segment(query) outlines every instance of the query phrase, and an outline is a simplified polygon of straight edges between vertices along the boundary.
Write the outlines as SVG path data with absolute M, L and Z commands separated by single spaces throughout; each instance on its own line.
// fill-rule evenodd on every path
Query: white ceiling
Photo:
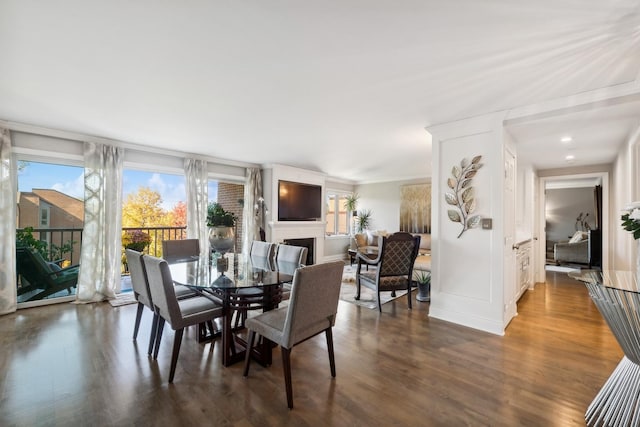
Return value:
M 245 0 L 168 2 L 155 0 L 67 1 L 0 0 L 0 119 L 55 128 L 147 145 L 254 163 L 278 163 L 318 170 L 333 176 L 363 182 L 406 179 L 431 176 L 431 141 L 424 127 L 472 116 L 537 103 L 616 85 L 637 84 L 640 67 L 640 3 L 636 0 L 472 0 L 326 1 L 318 2 Z M 574 134 L 576 154 L 587 143 L 590 162 L 608 162 L 639 113 L 636 105 L 582 117 L 578 115 L 509 127 L 519 147 L 541 168 L 555 167 L 556 156 L 535 157 L 537 152 L 554 148 L 558 134 Z

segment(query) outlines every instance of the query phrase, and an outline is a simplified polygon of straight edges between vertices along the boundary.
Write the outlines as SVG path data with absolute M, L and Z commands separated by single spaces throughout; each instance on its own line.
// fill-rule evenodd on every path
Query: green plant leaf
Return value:
M 454 222 L 461 222 L 461 218 L 459 213 L 457 211 L 453 210 L 449 210 L 447 211 L 449 219 Z

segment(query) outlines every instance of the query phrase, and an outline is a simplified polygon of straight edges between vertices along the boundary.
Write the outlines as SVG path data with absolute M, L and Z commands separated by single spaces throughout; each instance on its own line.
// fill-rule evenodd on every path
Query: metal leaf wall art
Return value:
M 445 199 L 447 204 L 456 208 L 447 211 L 450 220 L 461 224 L 463 228 L 457 237 L 460 238 L 465 231 L 469 229 L 478 227 L 481 221 L 481 215 L 471 215 L 475 210 L 476 206 L 474 190 L 471 185 L 473 177 L 482 166 L 480 162 L 482 156 L 475 156 L 469 163 L 466 158 L 461 161 L 459 166 L 455 165 L 452 169 L 452 178 L 447 179 L 447 185 L 454 192 L 445 192 Z

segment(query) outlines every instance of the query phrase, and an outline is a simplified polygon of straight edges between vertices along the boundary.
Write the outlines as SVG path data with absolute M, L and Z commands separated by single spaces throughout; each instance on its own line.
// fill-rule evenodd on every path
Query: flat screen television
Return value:
M 322 215 L 322 186 L 280 180 L 278 191 L 278 221 L 314 221 L 320 219 Z

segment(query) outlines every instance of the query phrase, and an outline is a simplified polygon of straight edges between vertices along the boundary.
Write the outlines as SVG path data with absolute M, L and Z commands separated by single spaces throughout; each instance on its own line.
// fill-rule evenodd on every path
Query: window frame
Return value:
M 334 214 L 340 212 L 340 208 L 339 203 L 340 199 L 354 194 L 353 191 L 327 189 L 325 196 L 325 200 L 328 208 L 333 196 L 334 211 L 333 209 Z M 352 211 L 346 211 L 346 216 L 347 232 L 343 234 L 339 233 L 339 226 L 340 222 L 338 219 L 339 215 L 335 215 L 333 234 L 329 234 L 325 228 L 325 237 L 330 238 L 352 236 L 353 232 L 351 221 L 352 215 Z M 329 213 L 329 209 L 325 210 L 324 219 L 328 226 L 328 223 L 327 217 Z

